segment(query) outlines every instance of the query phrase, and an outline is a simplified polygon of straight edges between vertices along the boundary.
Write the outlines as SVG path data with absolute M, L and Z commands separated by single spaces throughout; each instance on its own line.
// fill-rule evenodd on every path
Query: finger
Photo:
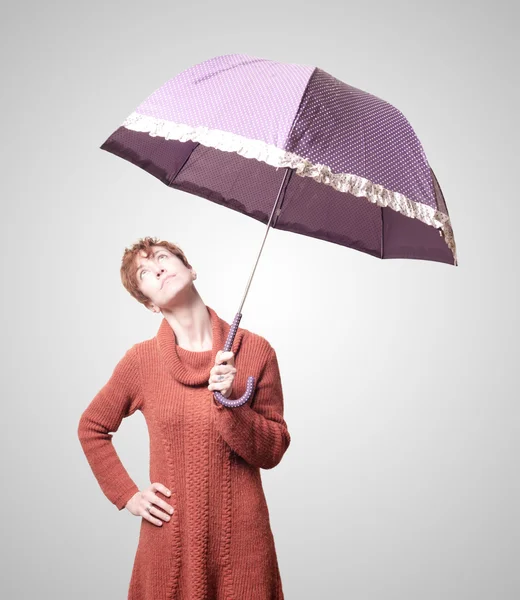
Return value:
M 210 384 L 214 382 L 217 383 L 223 381 L 233 381 L 236 371 L 231 371 L 229 372 L 211 376 L 208 381 Z
M 221 389 L 222 385 L 226 386 L 230 385 L 228 380 L 223 380 L 221 381 L 211 381 L 208 385 L 208 389 L 210 390 L 217 389 Z
M 156 496 L 143 498 L 143 513 L 147 513 L 142 516 L 151 515 L 158 518 L 163 521 L 170 521 L 170 510 L 167 506 L 166 503 Z M 157 505 L 165 506 L 165 511 L 161 510 Z
M 157 482 L 155 482 L 150 485 L 150 489 L 153 491 L 158 491 L 162 493 L 163 495 L 167 496 L 171 496 L 171 490 L 170 490 L 165 486 L 161 483 Z
M 151 501 L 152 505 L 152 510 L 155 506 L 164 511 L 164 513 L 160 510 L 156 510 L 158 511 L 154 514 L 158 514 L 162 518 L 163 514 L 166 513 L 171 516 L 174 512 L 174 507 L 173 507 L 165 501 L 156 495 Z
M 166 496 L 171 497 L 171 490 L 162 484 L 163 483 L 155 482 L 154 481 L 144 493 L 144 497 L 145 497 L 147 501 L 146 506 L 150 503 L 159 507 L 163 509 L 167 514 L 173 514 L 174 510 L 172 506 L 165 501 L 160 497 L 155 494 L 154 491 L 158 491 Z
M 224 389 L 228 389 L 230 386 L 230 382 L 228 381 L 223 381 L 219 382 L 215 382 L 211 383 L 208 387 L 209 390 L 216 390 L 221 391 Z
M 221 374 L 225 374 L 232 373 L 236 372 L 236 368 L 232 365 L 220 365 L 212 368 L 210 372 L 210 376 L 217 376 Z
M 234 357 L 230 358 L 218 358 L 218 356 L 215 360 L 215 363 L 212 368 L 214 369 L 220 367 L 226 367 L 230 365 L 234 367 L 235 365 L 235 359 Z
M 161 519 L 155 518 L 152 514 L 154 510 L 152 506 L 149 513 L 149 511 L 145 509 L 142 510 L 141 516 L 153 524 L 158 526 L 162 526 L 163 522 Z
M 217 358 L 216 362 L 219 363 L 225 362 L 233 359 L 234 358 L 234 354 L 232 351 L 224 352 L 221 349 L 217 355 L 216 360 Z

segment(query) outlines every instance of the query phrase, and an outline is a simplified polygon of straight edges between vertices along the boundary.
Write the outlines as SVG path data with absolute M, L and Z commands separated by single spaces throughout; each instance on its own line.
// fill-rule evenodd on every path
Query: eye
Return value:
M 161 254 L 160 256 L 159 254 L 159 258 L 163 257 L 167 257 L 169 256 L 165 254 Z
M 146 270 L 142 269 L 140 273 L 140 279 L 142 279 L 142 275 L 144 272 L 148 272 Z

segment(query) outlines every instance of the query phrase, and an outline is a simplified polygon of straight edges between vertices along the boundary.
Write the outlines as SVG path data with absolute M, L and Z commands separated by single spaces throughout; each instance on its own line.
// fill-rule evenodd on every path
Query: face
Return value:
M 193 281 L 196 277 L 196 273 L 191 269 L 185 266 L 181 259 L 162 246 L 152 246 L 152 254 L 146 259 L 145 251 L 141 250 L 135 260 L 138 269 L 135 276 L 140 290 L 149 300 L 147 307 L 154 312 L 158 312 L 162 309 L 171 308 L 177 304 L 186 300 L 186 295 L 193 291 Z

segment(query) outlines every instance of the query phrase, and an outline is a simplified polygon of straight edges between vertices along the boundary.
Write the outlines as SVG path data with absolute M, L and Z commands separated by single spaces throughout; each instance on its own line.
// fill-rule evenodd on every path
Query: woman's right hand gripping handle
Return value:
M 142 517 L 154 524 L 158 526 L 162 526 L 163 521 L 170 521 L 170 515 L 174 513 L 174 508 L 158 496 L 155 492 L 159 492 L 167 497 L 171 496 L 171 491 L 160 483 L 152 483 L 148 488 L 143 491 L 138 491 L 130 499 L 125 506 L 133 515 Z

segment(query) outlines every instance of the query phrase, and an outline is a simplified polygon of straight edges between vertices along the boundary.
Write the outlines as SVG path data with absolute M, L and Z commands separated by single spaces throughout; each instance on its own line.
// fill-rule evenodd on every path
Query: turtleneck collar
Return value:
M 195 385 L 208 384 L 210 372 L 215 363 L 215 359 L 218 351 L 223 349 L 231 326 L 217 315 L 211 307 L 206 305 L 211 320 L 212 330 L 212 349 L 205 351 L 190 351 L 178 346 L 173 329 L 164 316 L 161 322 L 157 335 L 156 335 L 159 351 L 172 376 L 181 383 L 188 385 Z M 239 328 L 235 336 L 231 349 L 235 356 L 239 348 L 244 331 Z

